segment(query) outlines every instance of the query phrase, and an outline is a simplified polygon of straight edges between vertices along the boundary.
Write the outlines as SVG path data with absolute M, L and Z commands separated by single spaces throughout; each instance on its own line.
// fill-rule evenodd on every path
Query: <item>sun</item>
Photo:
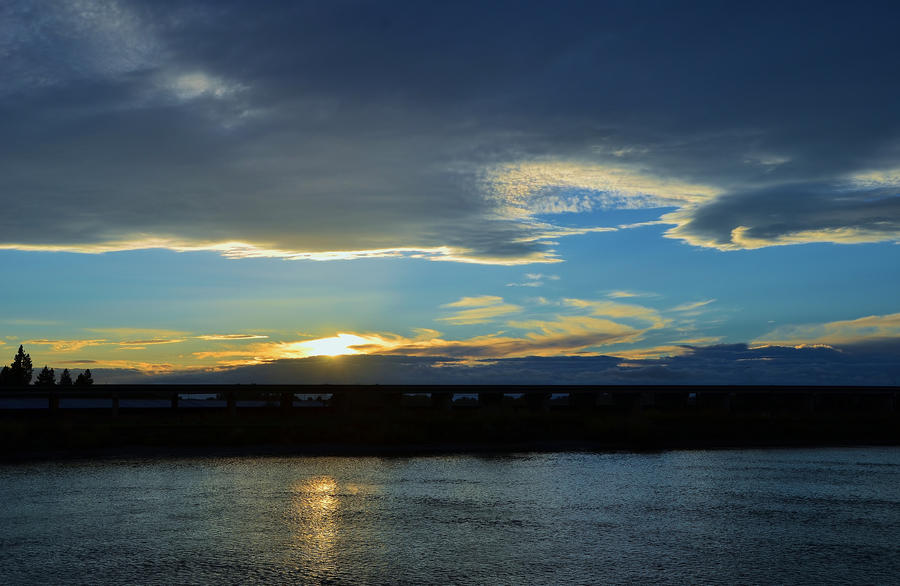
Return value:
M 296 349 L 300 351 L 306 356 L 334 356 L 360 354 L 360 351 L 351 347 L 354 346 L 368 343 L 368 339 L 353 334 L 339 333 L 334 336 L 300 342 L 296 344 Z

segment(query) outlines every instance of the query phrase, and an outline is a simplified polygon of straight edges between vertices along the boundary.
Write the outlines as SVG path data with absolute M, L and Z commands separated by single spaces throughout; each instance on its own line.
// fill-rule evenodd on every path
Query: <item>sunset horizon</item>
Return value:
M 434 362 L 432 374 L 448 373 L 447 365 L 490 373 L 493 361 L 582 357 L 581 379 L 633 380 L 745 382 L 899 384 L 900 380 L 900 117 L 893 20 L 835 5 L 793 6 L 649 3 L 647 11 L 626 3 L 574 4 L 561 11 L 537 4 L 445 5 L 292 2 L 264 11 L 244 3 L 168 5 L 111 1 L 38 6 L 14 2 L 4 10 L 0 121 L 5 139 L 0 147 L 0 263 L 9 279 L 0 293 L 0 357 L 24 345 L 38 367 L 93 369 L 100 383 L 215 378 L 233 369 L 303 360 L 319 356 L 404 356 Z M 357 376 L 377 383 L 376 367 Z
M 900 557 L 900 1 L 765 0 L 1 0 L 0 5 L 0 571 L 0 584 L 893 584 Z

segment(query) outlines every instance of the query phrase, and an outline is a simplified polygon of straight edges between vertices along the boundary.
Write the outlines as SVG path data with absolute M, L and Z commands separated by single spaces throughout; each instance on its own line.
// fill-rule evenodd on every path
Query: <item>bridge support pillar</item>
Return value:
M 569 394 L 569 403 L 571 407 L 582 410 L 594 409 L 597 405 L 598 396 L 596 392 L 573 392 Z
M 432 408 L 444 410 L 450 409 L 452 406 L 452 402 L 453 394 L 449 392 L 431 392 L 431 402 Z
M 486 407 L 498 407 L 502 405 L 503 401 L 503 393 L 483 393 L 478 393 L 478 399 L 479 405 Z

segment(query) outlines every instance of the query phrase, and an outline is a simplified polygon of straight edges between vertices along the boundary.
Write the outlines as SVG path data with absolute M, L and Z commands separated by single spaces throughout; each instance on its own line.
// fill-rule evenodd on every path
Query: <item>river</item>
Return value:
M 0 583 L 335 583 L 339 584 L 428 583 L 534 584 L 683 583 L 900 583 L 900 447 L 689 451 L 653 453 L 556 453 L 414 457 L 187 457 L 46 461 L 0 464 Z

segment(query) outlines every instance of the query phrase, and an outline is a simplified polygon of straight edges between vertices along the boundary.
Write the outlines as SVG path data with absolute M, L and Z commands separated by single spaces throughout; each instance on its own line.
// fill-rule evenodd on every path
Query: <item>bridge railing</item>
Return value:
M 240 408 L 268 406 L 286 409 L 301 406 L 313 406 L 341 410 L 379 409 L 412 406 L 446 409 L 451 407 L 493 409 L 520 407 L 535 409 L 563 408 L 583 410 L 601 409 L 634 411 L 643 410 L 796 411 L 800 412 L 849 410 L 864 411 L 895 411 L 899 387 L 802 386 L 713 386 L 691 385 L 670 386 L 628 385 L 298 385 L 96 385 L 85 387 L 0 387 L 0 412 L 45 409 L 53 411 L 81 406 L 111 409 L 115 415 L 122 408 L 165 408 L 202 407 L 227 410 L 233 414 Z M 329 398 L 323 401 L 300 401 L 297 396 Z

